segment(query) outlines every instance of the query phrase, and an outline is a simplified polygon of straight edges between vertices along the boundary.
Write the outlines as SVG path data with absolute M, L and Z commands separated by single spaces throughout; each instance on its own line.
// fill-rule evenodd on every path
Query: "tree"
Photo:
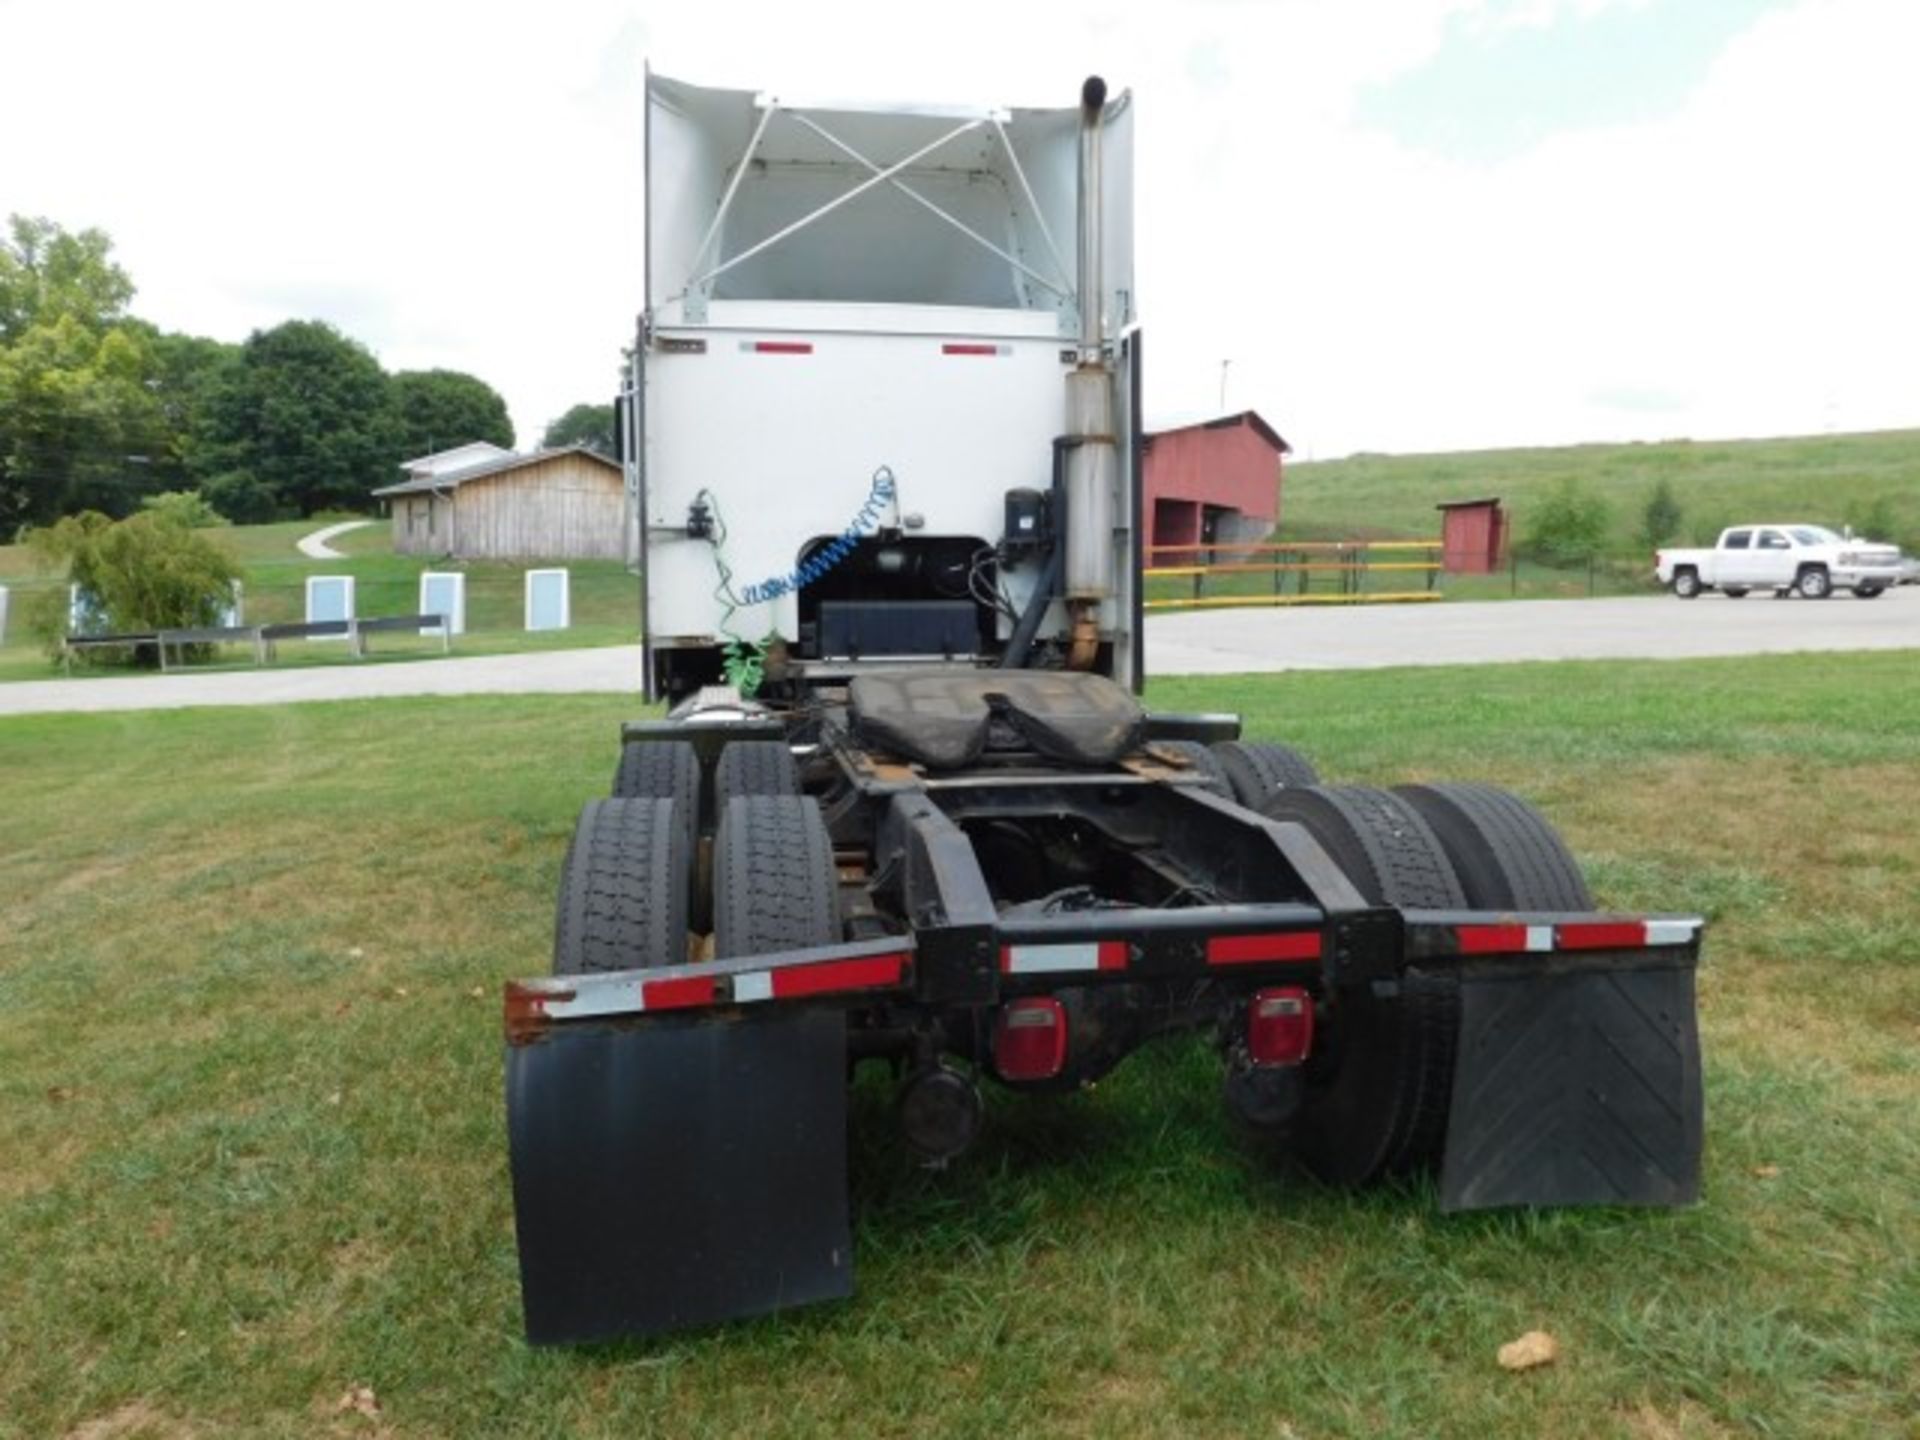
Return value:
M 70 316 L 90 332 L 101 333 L 121 320 L 135 289 L 127 273 L 108 258 L 112 239 L 103 231 L 90 228 L 74 235 L 50 220 L 13 214 L 9 217 L 7 238 L 0 241 L 0 346 L 13 343 L 32 326 Z
M 1643 510 L 1640 537 L 1646 549 L 1655 550 L 1671 541 L 1680 531 L 1684 516 L 1682 508 L 1673 493 L 1670 483 L 1662 477 L 1650 494 Z
M 161 332 L 139 320 L 129 324 L 146 332 L 150 358 L 146 386 L 156 405 L 158 432 L 149 450 L 150 474 L 155 491 L 195 489 L 214 472 L 213 405 L 238 363 L 240 346 L 180 332 Z
M 118 522 L 92 510 L 28 532 L 27 543 L 44 566 L 63 570 L 70 581 L 83 587 L 100 607 L 111 630 L 122 633 L 215 625 L 231 600 L 233 583 L 243 577 L 234 559 L 203 532 L 190 528 L 174 516 L 150 510 Z M 58 589 L 40 597 L 30 620 L 53 649 L 66 627 L 66 592 Z
M 1571 476 L 1561 482 L 1557 489 L 1532 509 L 1526 534 L 1525 552 L 1533 558 L 1553 565 L 1576 565 L 1588 563 L 1602 553 L 1611 521 L 1611 510 L 1601 497 L 1588 494 Z
M 119 515 L 129 513 L 152 484 L 144 469 L 159 428 L 159 410 L 145 383 L 151 359 L 140 334 L 122 326 L 94 332 L 72 313 L 62 313 L 52 320 L 33 323 L 10 344 L 0 347 L 0 536 L 10 536 L 22 523 L 43 523 L 85 507 Z
M 400 454 L 399 432 L 387 376 L 369 350 L 322 321 L 291 321 L 250 335 L 210 406 L 211 443 L 205 463 L 210 475 L 203 488 L 210 503 L 234 520 L 253 520 L 281 514 L 308 515 L 327 508 L 363 508 L 371 490 L 389 479 Z
M 542 448 L 560 448 L 581 444 L 610 459 L 616 454 L 614 405 L 581 403 L 573 406 L 560 417 L 549 424 L 542 438 Z
M 493 388 L 475 376 L 451 370 L 401 371 L 392 376 L 391 389 L 400 432 L 398 460 L 433 453 L 480 440 L 511 450 L 515 437 L 505 402 Z
M 146 384 L 151 360 L 145 332 L 124 318 L 134 285 L 109 256 L 112 241 L 98 229 L 71 234 L 49 220 L 13 215 L 0 245 L 0 538 L 10 537 L 23 523 L 43 522 L 85 505 L 124 515 L 152 483 L 142 467 L 156 435 L 159 411 Z

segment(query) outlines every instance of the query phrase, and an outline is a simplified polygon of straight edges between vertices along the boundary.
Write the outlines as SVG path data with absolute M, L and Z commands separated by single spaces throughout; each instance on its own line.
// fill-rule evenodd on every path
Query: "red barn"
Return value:
M 1507 517 L 1496 497 L 1442 503 L 1437 507 L 1443 514 L 1442 545 L 1442 563 L 1446 573 L 1467 574 L 1486 574 L 1498 570 L 1502 564 L 1507 538 Z
M 1291 451 L 1287 442 L 1253 410 L 1156 431 L 1145 436 L 1143 517 L 1146 531 L 1145 544 L 1151 564 L 1155 547 L 1257 542 L 1272 532 L 1278 513 L 1283 455 Z M 1164 560 L 1172 564 L 1195 557 L 1169 554 Z

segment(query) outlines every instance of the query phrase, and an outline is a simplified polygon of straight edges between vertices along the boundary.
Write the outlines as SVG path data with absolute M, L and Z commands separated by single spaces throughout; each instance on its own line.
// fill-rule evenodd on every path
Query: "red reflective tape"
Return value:
M 756 353 L 781 354 L 812 354 L 814 347 L 810 342 L 776 341 L 756 341 L 753 347 Z
M 1274 961 L 1318 959 L 1322 953 L 1322 939 L 1317 931 L 1289 932 L 1215 936 L 1208 939 L 1206 954 L 1209 965 L 1225 965 Z
M 709 976 L 643 981 L 641 987 L 643 1009 L 649 1012 L 714 1004 L 716 990 L 715 978 Z
M 1126 969 L 1130 958 L 1130 945 L 1124 941 L 1103 941 L 1098 944 L 1098 968 L 1103 971 Z
M 1000 346 L 993 344 L 971 343 L 947 343 L 942 346 L 942 354 L 957 356 L 993 356 L 1000 354 Z
M 906 959 L 905 954 L 892 954 L 844 961 L 836 961 L 772 970 L 772 990 L 774 998 L 792 998 L 814 994 L 892 986 L 901 982 Z
M 1524 952 L 1528 947 L 1528 928 L 1524 925 L 1472 925 L 1456 927 L 1459 954 L 1484 954 Z
M 1646 923 L 1637 921 L 1622 923 L 1577 923 L 1558 926 L 1556 933 L 1557 947 L 1564 950 L 1626 949 L 1644 948 L 1646 942 Z

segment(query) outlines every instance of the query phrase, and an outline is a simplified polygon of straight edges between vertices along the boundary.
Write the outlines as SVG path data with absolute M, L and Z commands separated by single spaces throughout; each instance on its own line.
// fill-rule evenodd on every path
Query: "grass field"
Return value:
M 1287 676 L 1161 683 L 1150 698 L 1164 708 L 1243 709 L 1254 735 L 1293 739 L 1339 779 L 1493 778 L 1530 793 L 1563 825 L 1609 906 L 1706 910 L 1714 920 L 1701 980 L 1709 1113 L 1705 1202 L 1689 1212 L 1439 1216 L 1425 1187 L 1333 1194 L 1239 1149 L 1223 1117 L 1211 1055 L 1195 1041 L 1148 1049 L 1094 1092 L 1049 1102 L 996 1096 L 985 1140 L 944 1176 L 916 1170 L 893 1137 L 888 1090 L 867 1082 L 856 1092 L 854 1185 L 861 1291 L 851 1303 L 676 1339 L 567 1353 L 522 1345 L 502 1130 L 498 983 L 544 966 L 556 874 L 577 805 L 604 790 L 626 701 L 603 697 L 360 702 L 280 708 L 0 720 L 9 809 L 0 832 L 0 1436 L 847 1434 L 877 1435 L 1698 1436 L 1920 1436 L 1920 694 L 1912 653 L 1658 664 L 1592 664 Z M 1521 1376 L 1497 1369 L 1495 1347 L 1536 1326 L 1562 1341 L 1559 1364 Z M 355 1385 L 377 1396 L 378 1419 L 337 1408 Z
M 305 619 L 305 578 L 318 574 L 355 576 L 356 612 L 363 617 L 416 613 L 419 608 L 418 575 L 425 569 L 458 569 L 467 573 L 468 634 L 455 638 L 456 652 L 470 654 L 636 643 L 639 637 L 639 581 L 618 562 L 570 560 L 572 626 L 564 631 L 525 632 L 522 575 L 533 562 L 475 562 L 449 566 L 392 552 L 390 526 L 384 519 L 332 541 L 344 560 L 311 560 L 296 549 L 296 540 L 330 522 L 318 519 L 208 531 L 235 555 L 245 571 L 245 613 L 249 624 Z M 38 573 L 23 546 L 0 546 L 0 583 L 13 587 L 12 613 L 0 655 L 0 681 L 49 678 L 59 672 L 27 629 L 23 608 L 30 595 L 65 583 Z M 281 645 L 279 664 L 333 663 L 340 646 L 291 642 Z M 388 636 L 379 645 L 386 653 L 439 654 L 439 640 L 412 643 L 406 637 Z M 249 664 L 251 656 L 236 648 L 224 660 Z M 103 673 L 126 673 L 119 667 L 107 667 Z
M 1645 502 L 1660 479 L 1669 480 L 1684 512 L 1683 531 L 1688 543 L 1710 543 L 1724 526 L 1754 520 L 1804 520 L 1836 527 L 1884 498 L 1892 510 L 1896 533 L 1879 537 L 1920 550 L 1920 430 L 1762 440 L 1605 445 L 1403 456 L 1364 455 L 1328 462 L 1287 464 L 1283 475 L 1282 534 L 1287 538 L 1435 538 L 1439 532 L 1438 502 L 1489 496 L 1503 497 L 1521 536 L 1525 534 L 1530 506 L 1568 477 L 1606 499 L 1612 508 L 1614 553 L 1639 559 L 1643 548 L 1636 536 Z

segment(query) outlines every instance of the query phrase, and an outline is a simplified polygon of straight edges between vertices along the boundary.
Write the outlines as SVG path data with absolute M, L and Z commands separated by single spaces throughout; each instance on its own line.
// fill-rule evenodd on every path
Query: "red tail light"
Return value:
M 1248 1053 L 1255 1066 L 1279 1066 L 1296 1065 L 1304 1061 L 1311 1051 L 1314 1013 L 1311 996 L 1301 986 L 1261 989 L 1254 996 L 1249 1009 Z
M 1064 1010 L 1057 1000 L 1046 998 L 1028 998 L 1012 1001 L 1001 1010 L 994 1041 L 994 1065 L 1004 1079 L 1015 1082 L 1045 1080 L 1058 1075 L 1064 1067 L 1067 1047 L 1067 1025 Z

